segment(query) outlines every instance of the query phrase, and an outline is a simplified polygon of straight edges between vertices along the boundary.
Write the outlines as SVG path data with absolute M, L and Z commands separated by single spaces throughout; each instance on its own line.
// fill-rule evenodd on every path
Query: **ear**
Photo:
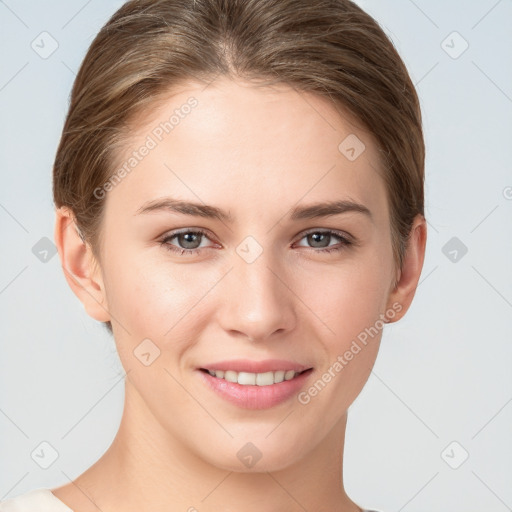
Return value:
M 54 236 L 64 274 L 67 281 L 72 290 L 82 303 L 88 315 L 101 322 L 106 322 L 110 320 L 110 315 L 108 311 L 104 285 L 100 267 L 93 254 L 90 245 L 82 240 L 75 222 L 74 215 L 68 207 L 62 207 L 57 210 Z
M 401 273 L 399 269 L 399 278 L 391 292 L 388 298 L 388 309 L 398 302 L 402 307 L 388 323 L 396 322 L 405 315 L 411 304 L 416 291 L 423 266 L 426 246 L 427 232 L 427 226 L 425 218 L 419 213 L 415 218 L 412 226 Z

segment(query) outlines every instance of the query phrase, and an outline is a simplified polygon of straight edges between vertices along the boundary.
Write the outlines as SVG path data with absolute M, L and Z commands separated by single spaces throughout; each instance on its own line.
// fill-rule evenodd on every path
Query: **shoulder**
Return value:
M 37 488 L 26 493 L 0 502 L 0 512 L 74 512 L 61 501 L 47 488 Z

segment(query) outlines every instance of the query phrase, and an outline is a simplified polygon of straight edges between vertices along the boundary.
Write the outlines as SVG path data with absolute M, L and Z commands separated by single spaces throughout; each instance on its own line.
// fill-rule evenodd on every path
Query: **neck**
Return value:
M 343 488 L 343 452 L 347 414 L 343 416 L 327 436 L 302 459 L 283 469 L 276 471 L 255 472 L 257 467 L 250 472 L 233 472 L 216 467 L 198 456 L 163 429 L 148 409 L 130 381 L 126 378 L 125 403 L 120 428 L 111 446 L 99 460 L 75 481 L 75 486 L 88 498 L 78 510 L 108 512 L 116 510 L 127 512 L 145 510 L 160 510 L 198 512 L 225 510 L 228 502 L 229 509 L 246 512 L 281 512 L 285 510 L 292 512 L 327 510 L 339 512 L 361 512 L 360 508 L 349 499 Z M 53 492 L 65 502 L 65 493 Z

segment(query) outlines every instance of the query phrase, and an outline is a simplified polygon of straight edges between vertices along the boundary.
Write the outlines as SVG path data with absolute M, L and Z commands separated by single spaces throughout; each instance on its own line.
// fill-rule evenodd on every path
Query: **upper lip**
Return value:
M 287 371 L 292 370 L 296 372 L 301 372 L 310 368 L 312 368 L 292 361 L 273 359 L 260 361 L 237 359 L 239 360 L 229 360 L 214 362 L 200 367 L 200 369 L 242 372 L 255 373 L 263 373 L 273 371 L 273 372 L 281 370 Z

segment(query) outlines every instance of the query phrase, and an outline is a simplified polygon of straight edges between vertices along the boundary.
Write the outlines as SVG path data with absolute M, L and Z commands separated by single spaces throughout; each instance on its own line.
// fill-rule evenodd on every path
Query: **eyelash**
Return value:
M 164 248 L 178 255 L 198 255 L 204 248 L 189 249 L 176 247 L 168 242 L 173 239 L 182 234 L 199 234 L 208 238 L 208 232 L 200 229 L 194 230 L 187 229 L 185 230 L 174 232 L 170 234 L 160 241 L 160 245 L 166 247 Z M 317 249 L 313 247 L 309 247 L 315 252 L 323 254 L 330 253 L 339 252 L 349 246 L 356 245 L 354 241 L 350 240 L 337 231 L 313 229 L 303 234 L 300 240 L 312 234 L 320 234 L 338 238 L 341 244 L 339 247 L 329 247 Z

